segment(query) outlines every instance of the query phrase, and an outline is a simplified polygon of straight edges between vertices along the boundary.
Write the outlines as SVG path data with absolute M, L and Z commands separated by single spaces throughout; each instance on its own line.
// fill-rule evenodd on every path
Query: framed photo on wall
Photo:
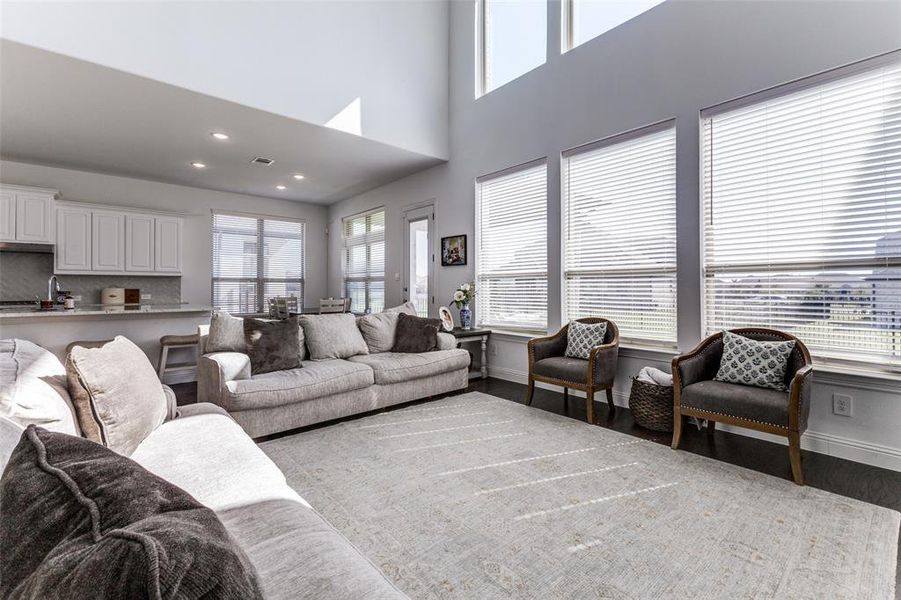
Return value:
M 441 240 L 441 254 L 442 266 L 463 266 L 467 264 L 467 249 L 466 247 L 467 237 L 465 234 L 455 236 L 443 237 Z

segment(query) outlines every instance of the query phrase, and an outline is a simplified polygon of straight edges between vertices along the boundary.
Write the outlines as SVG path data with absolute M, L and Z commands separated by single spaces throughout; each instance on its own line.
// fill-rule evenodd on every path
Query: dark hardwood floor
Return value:
M 812 452 L 802 451 L 806 485 L 895 510 L 901 512 L 901 473 Z M 791 471 L 786 446 L 745 436 L 717 430 L 712 437 L 694 427 L 683 428 L 680 450 L 690 452 L 785 479 L 791 480 Z M 618 407 L 611 416 L 605 401 L 595 402 L 595 418 L 597 425 L 669 446 L 671 442 L 671 434 L 654 432 L 636 425 L 628 408 Z M 536 388 L 532 404 L 536 408 L 582 420 L 586 419 L 585 403 L 583 398 L 570 398 L 568 407 L 564 407 L 562 392 Z M 477 391 L 514 401 L 525 403 L 526 385 L 490 378 L 486 380 L 473 380 L 466 391 Z M 196 384 L 173 384 L 180 405 L 196 402 Z M 335 421 L 270 436 L 266 439 L 289 435 L 333 423 Z M 896 592 L 901 598 L 901 551 L 899 549 Z M 423 400 L 399 406 L 407 406 L 428 401 Z M 343 420 L 358 418 L 362 415 L 358 415 Z

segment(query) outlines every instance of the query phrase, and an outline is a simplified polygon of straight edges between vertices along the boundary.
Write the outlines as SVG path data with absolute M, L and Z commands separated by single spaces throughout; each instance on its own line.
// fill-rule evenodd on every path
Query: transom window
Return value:
M 547 0 L 479 0 L 476 4 L 478 12 L 477 25 L 477 96 L 487 93 L 507 83 L 546 62 L 547 50 Z
M 303 306 L 304 290 L 304 243 L 305 225 L 303 221 L 222 213 L 212 213 L 212 301 L 214 308 L 237 314 L 267 313 L 269 298 L 292 296 L 298 297 L 298 306 Z
M 351 298 L 351 311 L 358 313 L 380 312 L 384 309 L 385 283 L 385 211 L 381 208 L 369 212 L 345 218 L 343 222 L 343 284 L 345 297 Z
M 895 61 L 861 72 L 860 66 L 703 111 L 704 296 L 705 326 L 708 333 L 739 326 L 760 325 L 785 330 L 801 338 L 820 359 L 901 365 L 901 63 Z
M 563 28 L 562 39 L 563 51 L 567 51 L 608 31 L 636 17 L 665 0 L 563 0 Z
M 626 341 L 675 347 L 677 338 L 676 289 L 676 140 L 674 122 L 664 123 L 614 137 L 564 153 L 563 175 L 565 310 L 568 319 L 593 316 L 609 318 L 618 324 L 622 338 Z

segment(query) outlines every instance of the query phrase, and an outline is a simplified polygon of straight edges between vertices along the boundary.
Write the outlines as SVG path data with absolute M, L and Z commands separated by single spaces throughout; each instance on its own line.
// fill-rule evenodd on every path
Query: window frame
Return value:
M 488 0 L 475 0 L 474 23 L 475 83 L 474 88 L 476 100 L 477 99 L 521 77 L 527 73 L 547 63 L 548 59 L 547 49 L 549 20 L 545 24 L 544 43 L 545 41 L 544 59 L 541 63 L 521 73 L 512 79 L 492 89 L 489 89 L 487 76 L 489 71 L 487 42 L 488 38 Z M 541 0 L 546 11 L 549 5 L 549 0 Z
M 674 202 L 673 213 L 675 218 L 676 236 L 676 243 L 673 249 L 673 267 L 669 269 L 646 269 L 642 272 L 649 274 L 673 274 L 676 291 L 674 302 L 676 312 L 675 321 L 674 338 L 670 341 L 653 340 L 629 336 L 620 331 L 621 343 L 629 346 L 669 352 L 678 350 L 679 329 L 678 294 L 679 279 L 678 256 L 678 137 L 676 125 L 676 117 L 672 117 L 661 121 L 622 132 L 565 150 L 561 154 L 560 183 L 560 225 L 561 245 L 560 266 L 561 288 L 560 306 L 562 322 L 569 322 L 567 253 L 569 249 L 567 231 L 569 214 L 568 159 L 572 157 L 671 130 L 675 147 L 674 152 Z M 625 275 L 636 270 L 622 269 Z M 588 273 L 593 271 L 581 271 Z
M 482 240 L 481 213 L 481 198 L 480 185 L 484 182 L 526 171 L 536 167 L 543 166 L 545 170 L 545 221 L 547 221 L 548 209 L 548 160 L 546 156 L 480 176 L 475 178 L 473 187 L 474 193 L 475 223 L 473 255 L 474 273 L 474 281 L 476 285 L 476 305 L 478 306 L 478 295 L 481 291 L 480 280 L 480 272 L 482 264 L 480 248 Z M 479 310 L 476 310 L 475 319 L 475 326 L 489 328 L 495 331 L 523 334 L 547 334 L 549 325 L 549 313 L 545 317 L 544 328 L 519 327 L 506 325 L 494 325 L 483 321 Z M 550 281 L 550 256 L 548 255 L 545 260 L 544 275 L 548 289 Z M 549 239 L 548 232 L 546 229 L 545 238 L 546 248 Z
M 210 266 L 211 284 L 211 304 L 214 310 L 222 310 L 216 306 L 215 287 L 217 282 L 256 283 L 256 292 L 257 312 L 245 312 L 231 313 L 238 315 L 261 315 L 268 314 L 265 292 L 266 283 L 291 282 L 300 282 L 301 295 L 297 298 L 299 307 L 303 308 L 306 289 L 306 219 L 212 209 L 211 214 Z M 256 267 L 257 277 L 215 277 L 215 256 L 213 251 L 214 237 L 217 231 L 215 221 L 217 215 L 237 217 L 256 220 Z M 264 221 L 274 221 L 296 223 L 301 224 L 301 272 L 302 276 L 298 279 L 274 278 L 265 277 L 265 237 L 279 237 L 287 239 L 297 239 L 292 236 L 265 234 Z
M 342 293 L 344 298 L 350 298 L 347 282 L 360 282 L 364 284 L 365 294 L 365 304 L 363 312 L 367 314 L 372 313 L 372 306 L 371 283 L 381 281 L 384 295 L 385 291 L 387 260 L 387 212 L 384 206 L 378 207 L 343 217 L 341 221 L 342 251 L 341 267 L 342 271 Z M 347 277 L 347 270 L 349 259 L 349 252 L 348 238 L 346 234 L 347 223 L 357 219 L 370 217 L 379 213 L 383 214 L 384 227 L 383 232 L 383 243 L 385 247 L 385 254 L 383 268 L 381 277 Z M 371 241 L 369 240 L 357 245 L 366 245 L 366 264 L 369 265 L 371 260 Z M 368 237 L 371 232 L 367 231 L 364 235 Z

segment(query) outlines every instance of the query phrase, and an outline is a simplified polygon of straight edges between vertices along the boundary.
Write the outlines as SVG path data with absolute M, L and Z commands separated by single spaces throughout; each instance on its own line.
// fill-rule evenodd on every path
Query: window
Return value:
M 546 161 L 541 161 L 511 170 L 477 179 L 477 274 L 476 317 L 479 325 L 530 331 L 547 331 L 547 234 Z
M 565 311 L 568 319 L 592 316 L 606 317 L 617 323 L 623 340 L 675 346 L 677 339 L 676 283 L 676 144 L 674 125 L 672 121 L 618 136 L 565 153 L 563 169 Z
M 562 37 L 564 51 L 571 49 L 612 29 L 634 18 L 665 0 L 563 0 L 563 23 L 564 29 Z
M 351 311 L 358 313 L 381 312 L 384 308 L 385 254 L 385 213 L 383 209 L 377 210 L 345 218 L 343 222 L 344 256 L 343 262 L 344 290 L 345 297 L 351 298 Z
M 477 7 L 479 12 L 477 38 L 480 44 L 476 54 L 479 58 L 477 95 L 486 94 L 546 62 L 547 6 L 546 0 L 478 0 Z
M 896 60 L 866 71 L 848 69 L 767 92 L 702 112 L 703 140 L 705 326 L 708 333 L 732 327 L 760 325 L 784 330 L 801 338 L 818 358 L 901 366 L 901 120 L 901 65 Z
M 304 290 L 304 242 L 305 224 L 301 221 L 247 216 L 234 214 L 213 213 L 212 220 L 212 299 L 214 308 L 237 314 L 268 313 L 268 298 L 279 296 L 297 296 L 299 306 L 303 306 Z

